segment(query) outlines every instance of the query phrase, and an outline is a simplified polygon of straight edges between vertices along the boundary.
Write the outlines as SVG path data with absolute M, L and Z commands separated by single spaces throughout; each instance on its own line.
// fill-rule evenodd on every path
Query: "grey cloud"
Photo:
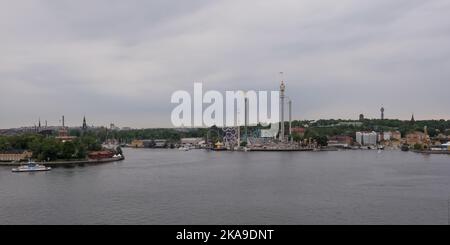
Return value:
M 414 111 L 418 118 L 450 118 L 449 99 L 446 91 L 450 91 L 450 4 L 447 0 L 420 1 L 392 0 L 371 1 L 367 0 L 320 1 L 304 0 L 266 1 L 262 0 L 242 1 L 231 0 L 213 1 L 196 0 L 192 1 L 120 1 L 116 0 L 70 1 L 33 0 L 25 2 L 0 1 L 0 76 L 0 84 L 5 92 L 0 98 L 0 128 L 32 123 L 39 116 L 55 121 L 63 113 L 74 119 L 87 113 L 97 125 L 115 122 L 119 125 L 141 127 L 170 126 L 170 93 L 180 89 L 192 91 L 194 81 L 205 81 L 205 89 L 227 90 L 250 89 L 262 90 L 277 89 L 280 71 L 285 71 L 289 96 L 295 101 L 295 118 L 356 118 L 360 112 L 375 118 L 381 105 L 386 107 L 388 116 L 406 119 Z

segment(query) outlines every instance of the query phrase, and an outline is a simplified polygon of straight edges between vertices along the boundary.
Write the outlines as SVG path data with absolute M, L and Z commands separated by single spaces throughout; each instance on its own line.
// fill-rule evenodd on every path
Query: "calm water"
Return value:
M 448 199 L 450 195 L 450 155 L 427 156 L 410 153 L 385 151 L 379 154 L 375 151 L 273 153 L 211 152 L 196 150 L 185 152 L 175 150 L 125 149 L 127 159 L 122 162 L 102 165 L 68 168 L 55 168 L 52 172 L 12 174 L 9 167 L 0 167 L 0 224 L 448 224 Z

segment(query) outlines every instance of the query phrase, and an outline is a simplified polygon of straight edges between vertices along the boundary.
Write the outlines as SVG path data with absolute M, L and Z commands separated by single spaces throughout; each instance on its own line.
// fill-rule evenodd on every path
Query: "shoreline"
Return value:
M 68 161 L 63 161 L 43 162 L 38 162 L 38 164 L 42 164 L 42 165 L 55 167 L 57 166 L 61 166 L 82 165 L 86 165 L 84 164 L 92 165 L 106 163 L 121 161 L 125 159 L 123 156 L 119 158 L 110 158 L 95 160 L 88 160 Z M 0 162 L 0 166 L 18 166 L 26 164 L 26 162 Z
M 446 155 L 450 155 L 450 151 L 431 151 L 417 150 L 413 150 L 411 151 L 415 153 L 426 154 L 437 154 Z
M 305 149 L 269 149 L 271 148 L 267 149 L 255 148 L 257 149 L 249 149 L 246 151 L 251 152 L 299 152 L 314 151 L 314 149 L 309 149 L 311 148 Z

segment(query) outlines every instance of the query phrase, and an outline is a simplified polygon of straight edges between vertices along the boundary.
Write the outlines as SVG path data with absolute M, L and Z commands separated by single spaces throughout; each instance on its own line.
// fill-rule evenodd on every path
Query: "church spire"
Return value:
M 87 129 L 87 125 L 85 115 L 83 118 L 83 122 L 82 129 L 85 130 Z

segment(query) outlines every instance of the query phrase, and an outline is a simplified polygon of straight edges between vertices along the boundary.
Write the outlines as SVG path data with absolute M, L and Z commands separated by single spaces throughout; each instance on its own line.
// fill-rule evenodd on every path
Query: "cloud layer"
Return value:
M 224 90 L 252 89 L 259 90 L 272 90 L 278 88 L 279 70 L 284 72 L 289 95 L 294 102 L 294 117 L 298 119 L 339 118 L 356 118 L 362 112 L 368 117 L 377 117 L 381 106 L 386 107 L 386 117 L 407 119 L 415 112 L 417 119 L 440 118 L 450 119 L 450 22 L 450 2 L 446 0 L 417 1 L 413 0 L 338 0 L 285 0 L 277 1 L 255 0 L 240 1 L 234 0 L 209 1 L 203 0 L 177 1 L 147 0 L 94 0 L 90 1 L 48 0 L 13 1 L 0 0 L 0 82 L 2 94 L 0 98 L 0 128 L 33 124 L 40 117 L 56 125 L 60 116 L 64 114 L 71 125 L 79 125 L 84 114 L 93 125 L 104 125 L 113 122 L 121 126 L 144 127 L 170 126 L 170 114 L 174 106 L 170 102 L 170 96 L 174 91 L 182 89 L 192 91 L 194 81 L 204 82 L 205 89 Z

